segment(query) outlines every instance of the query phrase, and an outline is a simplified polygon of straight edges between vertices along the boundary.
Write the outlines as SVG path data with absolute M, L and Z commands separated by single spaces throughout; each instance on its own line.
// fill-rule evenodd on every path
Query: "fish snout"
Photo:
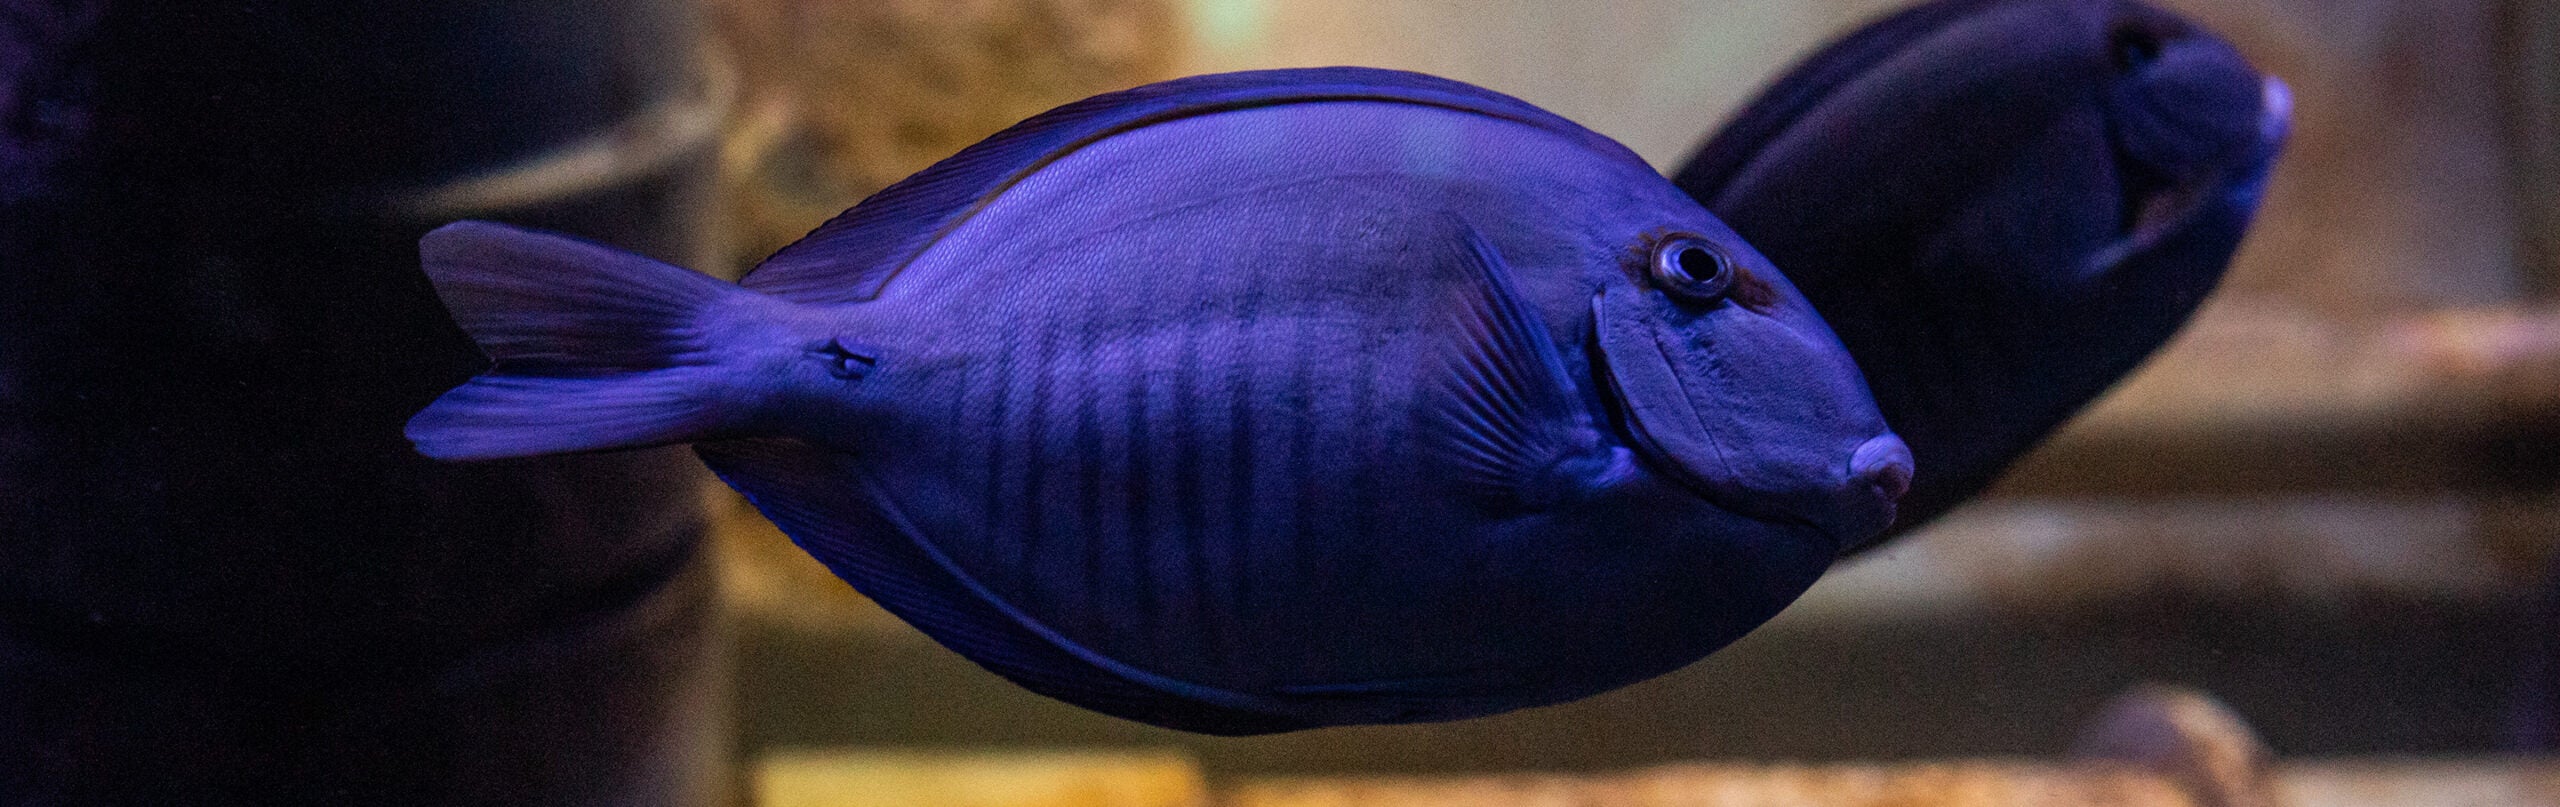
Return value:
M 1853 486 L 1861 485 L 1876 492 L 1888 504 L 1896 502 L 1909 490 L 1914 472 L 1914 460 L 1910 449 L 1898 436 L 1889 433 L 1867 440 L 1853 453 L 1849 466 L 1849 475 Z
M 1915 471 L 1915 464 L 1910 448 L 1897 436 L 1889 432 L 1867 440 L 1853 452 L 1847 464 L 1845 477 L 1834 493 L 1832 517 L 1826 526 L 1842 551 L 1865 544 L 1887 529 L 1896 517 L 1898 500 L 1909 491 Z

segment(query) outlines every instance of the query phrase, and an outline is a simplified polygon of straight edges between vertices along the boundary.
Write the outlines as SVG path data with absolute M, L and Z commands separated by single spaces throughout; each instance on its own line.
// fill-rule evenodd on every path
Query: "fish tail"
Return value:
M 479 460 L 669 444 L 702 438 L 724 428 L 718 372 L 703 324 L 721 299 L 753 293 L 696 272 L 579 240 L 486 222 L 464 221 L 428 233 L 420 242 L 423 267 L 456 322 L 495 360 L 493 368 L 442 396 L 407 422 L 406 434 L 422 455 L 441 460 Z

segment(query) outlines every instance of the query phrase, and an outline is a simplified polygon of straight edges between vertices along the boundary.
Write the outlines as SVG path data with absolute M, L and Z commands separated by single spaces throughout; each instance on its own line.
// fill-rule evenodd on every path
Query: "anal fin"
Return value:
M 1271 733 L 1351 720 L 1308 719 L 1275 699 L 1198 686 L 1138 670 L 1073 643 L 1010 606 L 963 574 L 888 498 L 854 456 L 792 439 L 762 438 L 698 442 L 694 448 L 707 465 L 803 549 L 870 598 L 953 651 L 1037 693 L 1108 714 L 1176 729 L 1222 735 Z

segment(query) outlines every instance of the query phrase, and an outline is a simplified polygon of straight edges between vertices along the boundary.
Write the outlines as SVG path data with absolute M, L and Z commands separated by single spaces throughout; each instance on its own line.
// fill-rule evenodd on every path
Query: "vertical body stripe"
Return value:
M 989 470 L 983 490 L 983 526 L 977 539 L 1000 550 L 1016 541 L 1009 522 L 1015 503 L 1009 483 L 1019 478 L 1013 467 L 1020 452 L 1014 450 L 1010 419 L 1015 370 L 1019 363 L 1017 332 L 1008 330 L 1000 340 L 999 349 L 980 361 L 992 371 L 987 387 L 990 398 L 986 417 L 988 428 L 974 435 L 986 449 L 985 465 Z
M 1122 373 L 1126 400 L 1125 413 L 1130 467 L 1121 489 L 1127 531 L 1120 541 L 1099 537 L 1093 539 L 1099 553 L 1116 546 L 1123 553 L 1107 567 L 1127 576 L 1134 602 L 1127 604 L 1127 612 L 1146 615 L 1151 629 L 1154 616 L 1162 610 L 1158 589 L 1151 576 L 1151 562 L 1158 550 L 1151 506 L 1160 438 L 1152 433 L 1149 380 L 1154 375 L 1146 362 L 1152 356 L 1143 343 L 1133 350 L 1128 369 Z M 1106 613 L 1114 603 L 1102 603 Z
M 1256 527 L 1257 471 L 1254 447 L 1262 425 L 1252 416 L 1256 406 L 1255 363 L 1244 359 L 1264 335 L 1260 318 L 1262 279 L 1256 269 L 1250 269 L 1236 312 L 1238 325 L 1230 347 L 1241 354 L 1228 366 L 1225 393 L 1229 398 L 1225 512 L 1228 517 L 1220 538 L 1228 552 L 1225 568 L 1215 570 L 1230 582 L 1224 613 L 1213 617 L 1226 627 L 1231 643 L 1224 658 L 1230 675 L 1247 665 L 1247 648 L 1269 645 L 1273 638 L 1256 632 L 1266 621 L 1253 618 L 1257 579 L 1253 554 L 1258 533 Z
M 1048 576 L 1040 573 L 1038 564 L 1049 526 L 1050 467 L 1061 459 L 1051 454 L 1052 403 L 1057 391 L 1056 328 L 1042 327 L 1036 333 L 1032 355 L 1027 357 L 1032 383 L 1024 424 L 1017 433 L 1023 458 L 1023 492 L 1020 504 L 1025 517 L 1018 533 L 1021 538 L 1011 562 L 1028 600 L 1040 600 L 1050 596 Z
M 1069 516 L 1076 541 L 1047 549 L 1045 566 L 1053 568 L 1082 568 L 1082 575 L 1052 575 L 1061 590 L 1057 602 L 1101 604 L 1095 593 L 1104 589 L 1107 582 L 1097 576 L 1096 552 L 1100 537 L 1111 535 L 1126 528 L 1112 523 L 1104 498 L 1114 467 L 1108 452 L 1100 413 L 1102 390 L 1111 377 L 1095 320 L 1087 320 L 1087 325 L 1077 328 L 1075 353 L 1064 362 L 1065 385 L 1077 390 L 1073 398 L 1074 507 Z M 1082 611 L 1090 621 L 1106 611 L 1088 607 Z M 1088 316 L 1107 316 L 1107 312 L 1095 311 Z
M 1223 418 L 1226 412 L 1203 407 L 1199 387 L 1204 364 L 1211 360 L 1200 334 L 1210 323 L 1189 323 L 1181 327 L 1181 360 L 1172 382 L 1181 432 L 1174 442 L 1179 453 L 1174 482 L 1173 500 L 1179 508 L 1179 520 L 1175 527 L 1184 585 L 1193 593 L 1185 609 L 1195 613 L 1213 609 L 1225 599 L 1222 590 L 1228 581 L 1222 574 L 1225 542 L 1208 531 L 1210 503 L 1204 495 L 1202 477 L 1208 472 L 1205 434 L 1214 433 L 1216 424 L 1202 422 L 1212 418 Z M 1191 629 L 1199 632 L 1191 646 L 1208 649 L 1213 656 L 1223 656 L 1218 619 L 1190 618 Z

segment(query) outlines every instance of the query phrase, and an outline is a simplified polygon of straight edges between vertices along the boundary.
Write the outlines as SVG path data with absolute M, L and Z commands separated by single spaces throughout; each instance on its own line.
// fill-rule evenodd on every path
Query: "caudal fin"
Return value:
M 422 266 L 457 323 L 496 361 L 492 369 L 441 397 L 409 421 L 405 433 L 421 454 L 441 460 L 475 460 L 677 443 L 700 437 L 716 425 L 714 374 L 700 321 L 715 300 L 742 291 L 727 283 L 676 266 L 565 237 L 485 222 L 465 221 L 441 227 L 421 239 Z

